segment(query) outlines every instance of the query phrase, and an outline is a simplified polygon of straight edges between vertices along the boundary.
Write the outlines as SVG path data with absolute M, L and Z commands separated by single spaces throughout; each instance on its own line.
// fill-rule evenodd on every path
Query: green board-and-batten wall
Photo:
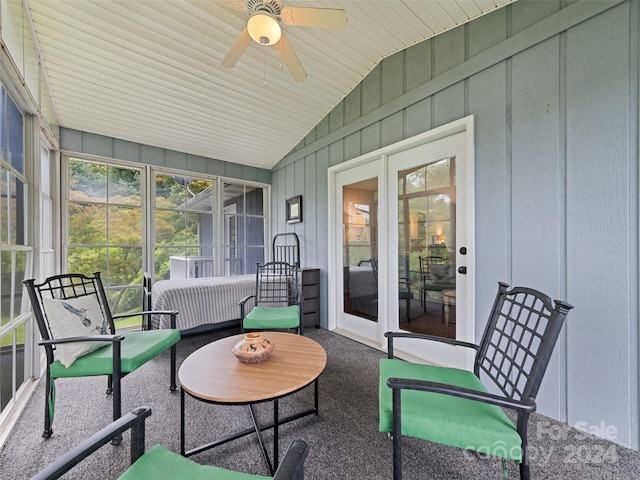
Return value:
M 639 58 L 640 1 L 520 1 L 382 60 L 378 66 L 341 102 L 272 170 L 272 233 L 294 231 L 301 237 L 303 265 L 322 267 L 322 323 L 327 324 L 327 168 L 467 115 L 475 116 L 476 262 L 476 295 L 477 331 L 480 336 L 499 281 L 533 286 L 575 305 L 553 358 L 539 397 L 539 412 L 568 423 L 615 428 L 614 442 L 638 449 L 639 373 L 638 282 L 638 214 Z M 285 223 L 285 199 L 303 194 L 304 222 L 291 225 Z

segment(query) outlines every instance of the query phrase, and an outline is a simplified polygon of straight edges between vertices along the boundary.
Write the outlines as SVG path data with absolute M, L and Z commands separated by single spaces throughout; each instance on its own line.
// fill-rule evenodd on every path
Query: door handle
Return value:
M 465 266 L 461 266 L 456 270 L 461 274 L 466 274 L 467 272 L 467 267 Z

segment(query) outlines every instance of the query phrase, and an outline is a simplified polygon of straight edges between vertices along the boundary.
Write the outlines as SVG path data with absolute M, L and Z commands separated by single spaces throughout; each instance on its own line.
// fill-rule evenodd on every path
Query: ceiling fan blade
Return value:
M 280 40 L 276 45 L 276 47 L 280 55 L 283 64 L 285 65 L 296 82 L 303 82 L 307 76 L 307 74 L 287 39 L 283 34 Z
M 306 8 L 289 7 L 282 9 L 281 18 L 285 24 L 290 25 L 308 27 L 314 27 L 330 29 L 336 29 L 345 28 L 347 21 L 345 10 L 338 9 Z
M 246 2 L 242 0 L 218 0 L 217 4 L 218 3 L 219 3 L 223 6 L 237 11 L 245 11 L 246 9 Z
M 250 36 L 246 28 L 240 33 L 240 35 L 225 57 L 222 62 L 222 66 L 228 68 L 234 67 L 236 63 L 241 56 L 252 41 Z

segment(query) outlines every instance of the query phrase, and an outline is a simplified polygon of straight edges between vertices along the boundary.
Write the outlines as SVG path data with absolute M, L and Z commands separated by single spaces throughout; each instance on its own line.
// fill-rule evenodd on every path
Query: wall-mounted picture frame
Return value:
M 295 196 L 286 200 L 286 221 L 288 224 L 302 222 L 302 196 Z

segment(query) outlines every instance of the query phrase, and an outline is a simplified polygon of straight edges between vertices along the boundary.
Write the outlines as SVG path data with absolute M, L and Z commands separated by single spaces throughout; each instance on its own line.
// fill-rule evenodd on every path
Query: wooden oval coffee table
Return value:
M 232 353 L 233 346 L 244 338 L 244 334 L 237 335 L 221 339 L 204 346 L 194 352 L 186 358 L 180 367 L 178 377 L 181 388 L 181 453 L 186 457 L 256 432 L 271 475 L 278 467 L 278 426 L 310 414 L 318 414 L 318 378 L 326 366 L 326 353 L 322 346 L 312 339 L 296 334 L 277 332 L 263 332 L 263 335 L 273 343 L 275 347 L 270 357 L 261 363 L 253 364 L 241 363 Z M 185 451 L 185 393 L 199 400 L 214 404 L 237 405 L 248 405 L 255 427 L 216 440 L 207 444 Z M 304 388 L 314 382 L 315 392 L 315 404 L 312 408 L 282 419 L 278 415 L 278 400 Z M 274 423 L 266 426 L 258 426 L 252 406 L 265 401 L 274 401 Z M 274 429 L 273 465 L 270 459 L 262 438 L 261 432 L 270 428 Z

